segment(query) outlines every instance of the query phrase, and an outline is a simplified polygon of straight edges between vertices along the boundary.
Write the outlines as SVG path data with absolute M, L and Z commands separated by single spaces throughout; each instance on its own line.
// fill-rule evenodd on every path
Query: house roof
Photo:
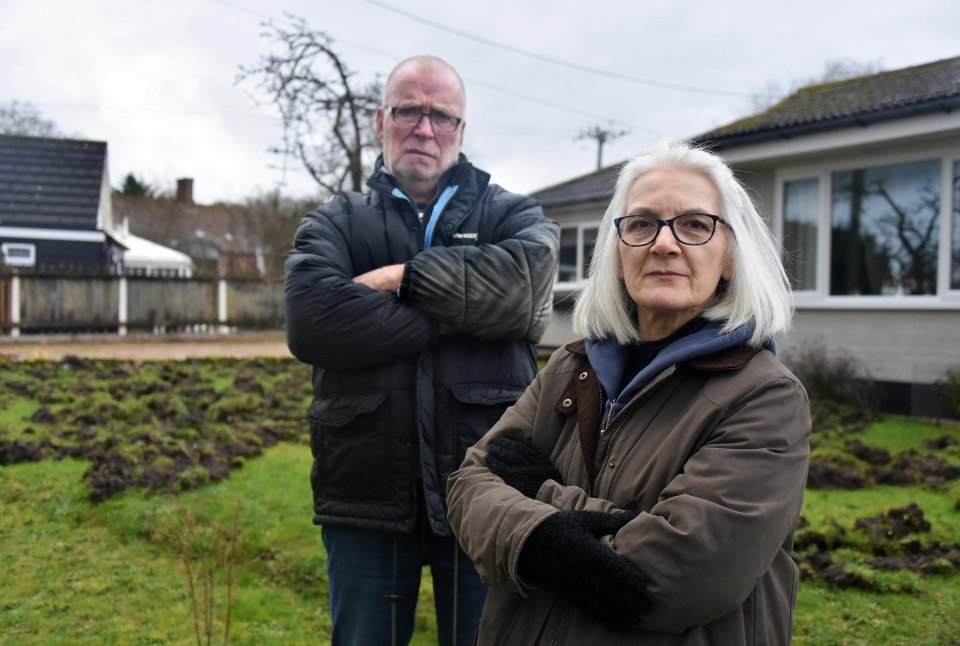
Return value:
M 119 220 L 128 219 L 130 232 L 147 239 L 154 240 L 194 256 L 199 247 L 216 247 L 233 252 L 252 253 L 259 242 L 245 215 L 242 207 L 223 204 L 207 205 L 186 204 L 165 198 L 135 197 L 113 194 L 112 199 L 113 216 Z
M 707 144 L 714 150 L 742 144 L 781 138 L 879 121 L 960 108 L 960 56 L 911 67 L 839 81 L 804 87 L 764 112 L 736 121 L 693 138 L 692 142 Z M 612 196 L 617 175 L 623 161 L 588 174 L 541 189 L 531 194 L 546 208 L 608 201 Z
M 708 143 L 715 149 L 773 139 L 788 138 L 798 135 L 929 113 L 948 112 L 960 107 L 960 56 L 911 67 L 864 76 L 803 87 L 765 111 L 733 122 L 693 138 L 697 142 Z
M 531 196 L 539 201 L 544 208 L 567 206 L 600 201 L 604 202 L 609 200 L 613 194 L 617 176 L 622 162 L 595 171 L 534 192 Z
M 127 267 L 164 267 L 192 269 L 192 261 L 188 255 L 135 235 L 124 232 L 118 235 L 118 239 L 123 242 L 127 249 L 124 253 L 124 262 Z
M 96 228 L 106 157 L 106 142 L 0 135 L 0 226 L 92 230 Z

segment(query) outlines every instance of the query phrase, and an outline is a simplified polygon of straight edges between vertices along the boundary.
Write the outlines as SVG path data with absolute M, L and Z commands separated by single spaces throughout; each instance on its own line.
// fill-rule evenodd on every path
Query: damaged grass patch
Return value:
M 0 389 L 7 401 L 0 414 L 0 465 L 69 457 L 90 461 L 84 477 L 92 501 L 103 501 L 133 486 L 155 492 L 176 493 L 225 479 L 233 470 L 282 440 L 306 441 L 302 419 L 310 398 L 310 369 L 292 359 L 213 359 L 135 362 L 67 357 L 60 361 L 18 361 L 0 358 Z

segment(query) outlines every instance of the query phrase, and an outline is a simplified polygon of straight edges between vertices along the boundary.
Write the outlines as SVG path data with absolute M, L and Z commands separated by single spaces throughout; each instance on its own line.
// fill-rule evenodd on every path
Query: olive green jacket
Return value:
M 768 351 L 737 347 L 668 367 L 641 389 L 605 427 L 597 443 L 602 391 L 581 341 L 557 350 L 522 397 L 468 454 L 447 484 L 450 526 L 490 589 L 479 629 L 479 644 L 515 645 L 691 645 L 790 644 L 799 570 L 790 556 L 794 528 L 800 511 L 809 455 L 810 416 L 807 395 L 798 380 Z M 639 515 L 616 534 L 601 539 L 648 576 L 651 610 L 635 618 L 637 627 L 613 632 L 549 589 L 519 579 L 517 558 L 532 530 L 556 510 L 639 511 Z M 562 473 L 564 484 L 546 480 L 534 501 L 507 485 L 485 467 L 485 445 L 494 437 L 517 432 L 533 441 Z

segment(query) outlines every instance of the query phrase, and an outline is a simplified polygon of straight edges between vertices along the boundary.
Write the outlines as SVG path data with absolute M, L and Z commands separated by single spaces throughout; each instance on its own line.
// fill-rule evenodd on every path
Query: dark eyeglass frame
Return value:
M 669 227 L 674 237 L 678 243 L 688 246 L 700 246 L 709 243 L 715 235 L 718 223 L 729 226 L 727 222 L 721 217 L 713 214 L 697 212 L 684 213 L 673 218 L 665 219 L 660 219 L 651 215 L 631 214 L 618 217 L 613 220 L 620 241 L 627 246 L 636 247 L 642 247 L 652 245 L 656 240 L 663 227 Z M 708 217 L 713 223 L 713 228 L 708 238 L 702 242 L 684 242 L 677 234 L 674 224 L 676 220 L 691 216 Z M 632 244 L 624 239 L 621 229 L 621 222 L 634 218 L 640 218 L 656 223 L 657 230 L 652 239 L 648 242 L 641 244 Z
M 463 117 L 456 117 L 447 114 L 441 111 L 432 110 L 429 112 L 424 112 L 420 106 L 388 106 L 386 108 L 394 122 L 402 126 L 412 128 L 416 128 L 424 117 L 428 118 L 433 129 L 438 132 L 455 132 L 463 121 Z M 397 110 L 404 111 L 412 111 L 411 118 L 415 112 L 417 119 L 407 124 L 397 116 Z M 446 120 L 452 120 L 454 124 L 452 128 L 441 125 Z

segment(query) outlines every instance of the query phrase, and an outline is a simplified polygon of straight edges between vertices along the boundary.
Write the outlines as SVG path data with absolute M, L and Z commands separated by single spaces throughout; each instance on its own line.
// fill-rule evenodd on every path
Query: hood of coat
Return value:
M 619 390 L 631 350 L 628 346 L 622 345 L 613 337 L 600 340 L 586 339 L 584 343 L 585 352 L 609 401 L 614 401 L 614 412 L 618 412 L 639 391 L 666 368 L 681 363 L 694 363 L 695 367 L 703 369 L 730 369 L 741 365 L 759 350 L 744 346 L 755 330 L 752 322 L 725 333 L 721 333 L 722 324 L 711 322 L 695 332 L 680 338 L 661 350 L 651 362 L 632 378 L 622 391 Z M 737 350 L 734 357 L 728 350 Z M 716 361 L 706 361 L 711 357 Z

